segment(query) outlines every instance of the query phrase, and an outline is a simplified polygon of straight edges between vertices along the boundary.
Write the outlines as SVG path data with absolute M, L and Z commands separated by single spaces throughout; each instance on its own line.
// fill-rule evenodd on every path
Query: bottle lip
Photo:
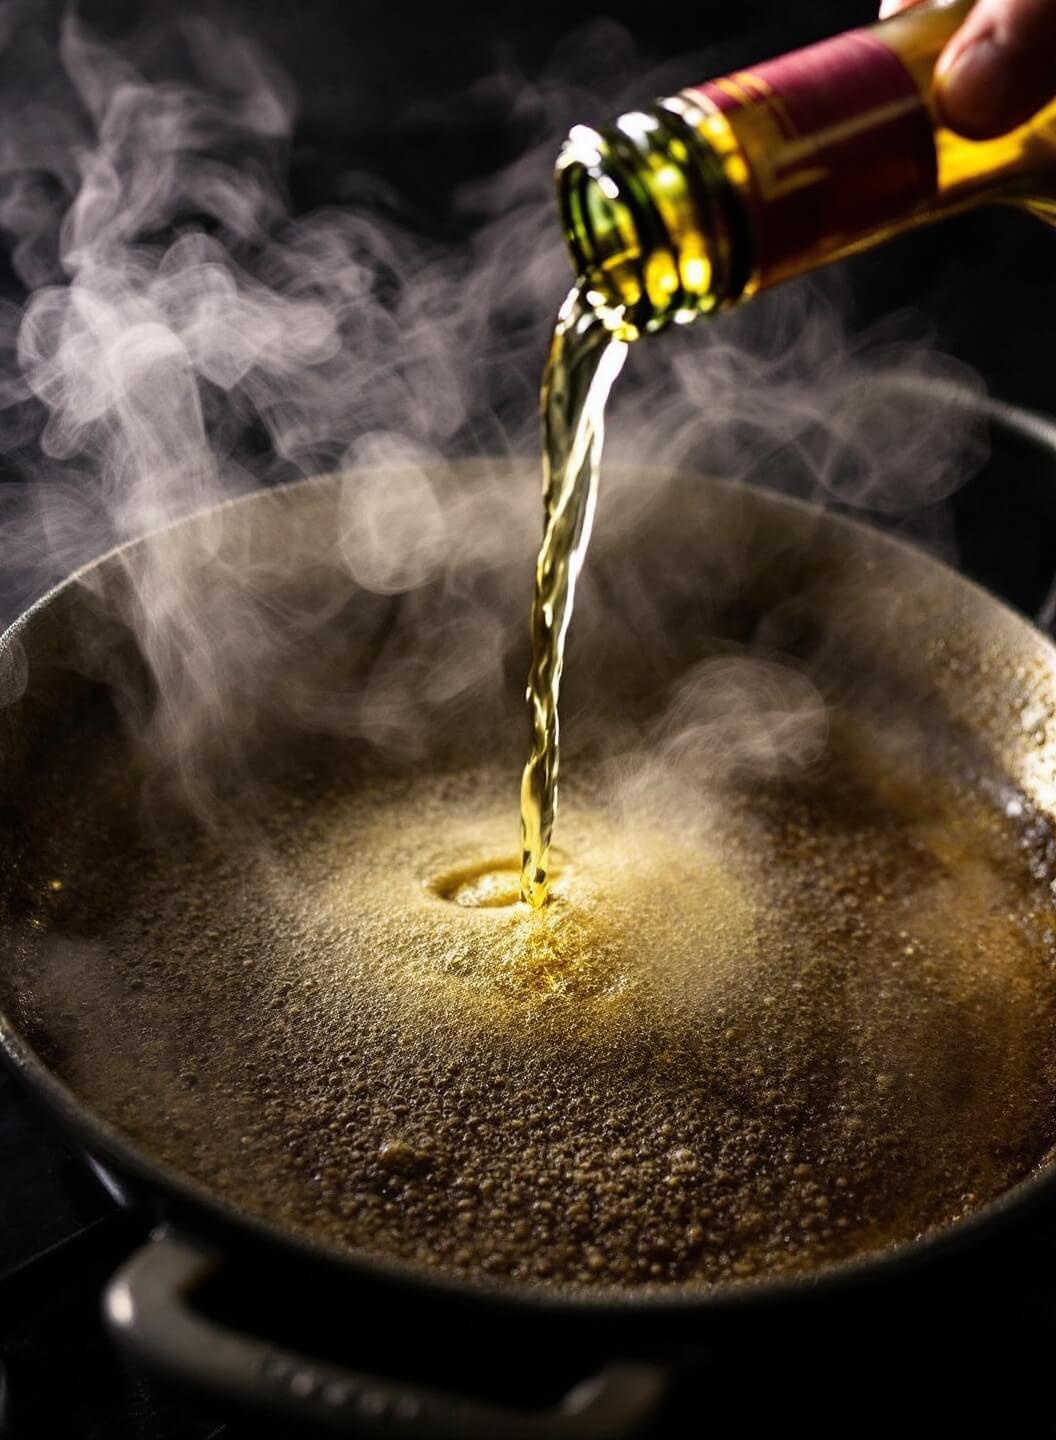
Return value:
M 589 301 L 610 327 L 621 329 L 632 338 L 642 331 L 654 331 L 733 302 L 744 288 L 735 250 L 735 199 L 720 160 L 698 136 L 688 120 L 662 102 L 651 111 L 629 112 L 601 132 L 579 125 L 570 132 L 557 161 L 556 182 L 564 231 L 574 270 L 585 278 Z
M 636 155 L 627 155 L 615 127 L 602 131 L 576 125 L 570 133 L 557 159 L 556 177 L 563 228 L 574 270 L 585 279 L 588 302 L 611 328 L 628 329 L 635 335 L 644 329 L 657 328 L 659 317 L 646 288 L 645 267 L 649 253 L 670 253 L 670 247 L 655 209 L 636 176 Z

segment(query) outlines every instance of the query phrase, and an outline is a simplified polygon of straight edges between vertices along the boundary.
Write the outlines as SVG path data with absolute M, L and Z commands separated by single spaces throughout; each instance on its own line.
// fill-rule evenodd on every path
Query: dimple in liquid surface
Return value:
M 587 304 L 582 283 L 573 288 L 559 313 L 543 383 L 541 401 L 544 435 L 544 533 L 537 560 L 530 626 L 532 656 L 527 689 L 532 749 L 521 782 L 522 865 L 521 898 L 537 909 L 545 903 L 548 890 L 549 854 L 556 810 L 559 757 L 559 697 L 566 639 L 573 610 L 576 582 L 588 547 L 597 495 L 607 399 L 626 359 L 627 342 L 609 329 Z

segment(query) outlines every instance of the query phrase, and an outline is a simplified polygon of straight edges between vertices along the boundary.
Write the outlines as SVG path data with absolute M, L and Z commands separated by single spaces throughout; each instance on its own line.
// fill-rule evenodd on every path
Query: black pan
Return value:
M 108 1104 L 86 1103 L 70 1048 L 83 1024 L 70 999 L 101 986 L 115 1037 L 135 1029 L 137 1009 L 106 974 L 108 917 L 95 898 L 80 912 L 76 882 L 49 896 L 47 876 L 90 871 L 101 835 L 130 866 L 173 825 L 220 849 L 248 845 L 268 810 L 259 774 L 302 744 L 306 724 L 323 767 L 352 755 L 356 773 L 420 775 L 435 755 L 517 769 L 524 652 L 517 642 L 530 558 L 522 553 L 536 507 L 534 475 L 521 466 L 474 464 L 437 478 L 462 536 L 455 565 L 436 560 L 413 591 L 386 582 L 367 592 L 347 572 L 352 483 L 334 477 L 256 496 L 112 554 L 48 595 L 6 633 L 2 656 L 6 967 L 1 1036 L 11 1065 L 123 1197 L 164 1223 L 112 1279 L 105 1305 L 116 1338 L 140 1362 L 226 1404 L 342 1433 L 401 1433 L 420 1436 L 619 1436 L 643 1433 L 693 1397 L 709 1346 L 810 1313 L 847 1315 L 895 1289 L 918 1296 L 937 1274 L 948 1291 L 989 1247 L 1052 1205 L 1050 1074 L 1041 1042 L 1027 1148 L 995 1190 L 956 1219 L 783 1273 L 713 1283 L 547 1284 L 521 1274 L 457 1274 L 448 1266 L 340 1243 L 239 1198 L 238 1181 L 182 1168 L 144 1132 L 129 1091 L 116 1087 Z M 889 774 L 917 776 L 921 795 L 891 802 L 946 813 L 928 798 L 948 785 L 1001 817 L 993 833 L 1011 870 L 1034 866 L 1039 887 L 1048 883 L 1050 817 L 1056 801 L 1056 651 L 1041 632 L 974 584 L 901 541 L 770 492 L 693 478 L 613 473 L 585 588 L 565 711 L 571 770 L 657 737 L 657 698 L 701 662 L 757 659 L 807 683 L 824 701 L 831 747 L 846 716 L 873 736 Z M 188 573 L 214 639 L 180 623 L 183 654 L 142 626 L 141 595 Z M 810 790 L 827 762 L 810 744 L 775 775 L 738 756 L 750 787 Z M 994 413 L 995 451 L 1037 462 L 1051 438 L 1042 423 Z M 445 687 L 423 680 L 421 637 L 488 660 Z M 226 1268 L 255 1319 L 239 1332 L 220 1322 L 212 1296 Z M 223 662 L 224 704 L 199 705 L 202 651 Z M 531 1407 L 499 1403 L 527 1353 L 546 1384 L 526 1387 Z M 62 906 L 61 945 L 38 975 L 40 918 Z M 148 1047 L 142 1083 L 170 1087 L 179 1068 Z M 312 1296 L 310 1319 L 268 1305 L 291 1284 Z M 379 674 L 395 703 L 347 717 L 356 695 L 376 694 Z M 201 1118 L 224 1108 L 207 1084 L 192 1103 Z M 420 1378 L 415 1385 L 391 1375 L 392 1349 Z M 451 634 L 458 607 L 488 624 Z M 473 1355 L 454 1360 L 448 1336 L 471 1337 Z M 162 972 L 173 963 L 152 933 L 150 959 Z M 268 614 L 266 637 L 233 623 Z M 473 545 L 481 525 L 502 542 Z M 649 636 L 632 621 L 648 611 Z

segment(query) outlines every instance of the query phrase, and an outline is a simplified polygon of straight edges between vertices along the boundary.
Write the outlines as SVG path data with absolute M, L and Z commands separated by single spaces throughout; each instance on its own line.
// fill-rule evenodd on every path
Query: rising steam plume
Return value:
M 296 102 L 287 78 L 250 38 L 192 17 L 128 41 L 103 41 L 71 10 L 53 31 L 31 4 L 7 3 L 0 15 L 0 229 L 24 297 L 0 312 L 0 441 L 11 480 L 0 497 L 0 598 L 8 614 L 97 553 L 223 499 L 314 473 L 347 471 L 340 530 L 327 557 L 337 590 L 401 596 L 438 580 L 465 599 L 465 567 L 528 575 L 540 519 L 536 485 L 484 499 L 449 478 L 460 456 L 538 456 L 537 388 L 551 322 L 569 281 L 551 196 L 551 161 L 570 121 L 595 121 L 694 78 L 695 69 L 647 72 L 614 25 L 591 28 L 535 81 L 501 79 L 513 118 L 529 117 L 535 140 L 512 166 L 452 198 L 470 238 L 443 244 L 420 236 L 381 187 L 359 183 L 364 200 L 306 215 L 292 214 L 284 187 Z M 838 276 L 767 297 L 719 324 L 639 345 L 610 423 L 610 455 L 652 478 L 686 466 L 900 515 L 935 505 L 982 461 L 981 439 L 933 406 L 914 383 L 896 392 L 877 382 L 894 371 L 910 381 L 964 376 L 958 364 L 932 351 L 904 318 L 866 337 L 850 333 Z M 265 673 L 272 696 L 292 646 L 309 642 L 316 616 L 273 613 L 264 578 L 224 558 L 221 521 L 133 560 L 131 616 L 158 695 L 146 729 L 186 769 L 202 734 L 223 732 Z M 512 639 L 498 610 L 463 607 L 459 632 L 425 624 L 413 668 L 366 697 L 289 695 L 285 704 L 308 724 L 407 742 L 411 692 L 468 693 L 495 685 Z M 598 72 L 627 75 L 599 97 L 582 80 L 603 53 Z M 634 521 L 602 493 L 598 528 Z

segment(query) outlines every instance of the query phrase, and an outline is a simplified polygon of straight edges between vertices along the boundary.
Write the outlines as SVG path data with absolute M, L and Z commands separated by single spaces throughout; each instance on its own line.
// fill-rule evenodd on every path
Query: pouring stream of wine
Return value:
M 575 585 L 588 547 L 596 501 L 608 397 L 626 359 L 627 342 L 615 335 L 585 302 L 582 282 L 571 290 L 558 316 L 544 378 L 541 399 L 544 433 L 544 533 L 537 560 L 530 629 L 532 657 L 527 689 L 532 745 L 521 783 L 522 860 L 521 897 L 535 908 L 542 906 L 547 898 L 550 847 L 556 809 L 559 756 L 558 704 L 566 638 L 574 604 Z

